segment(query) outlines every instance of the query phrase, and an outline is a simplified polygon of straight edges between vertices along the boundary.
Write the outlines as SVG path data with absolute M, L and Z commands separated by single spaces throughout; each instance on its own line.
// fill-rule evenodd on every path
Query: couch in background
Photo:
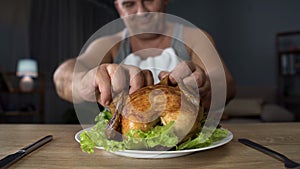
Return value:
M 290 122 L 295 120 L 294 114 L 278 104 L 277 95 L 277 91 L 275 87 L 263 86 L 259 86 L 255 87 L 251 86 L 252 87 L 237 87 L 237 93 L 235 98 L 230 102 L 226 106 L 223 115 L 223 121 L 238 122 Z

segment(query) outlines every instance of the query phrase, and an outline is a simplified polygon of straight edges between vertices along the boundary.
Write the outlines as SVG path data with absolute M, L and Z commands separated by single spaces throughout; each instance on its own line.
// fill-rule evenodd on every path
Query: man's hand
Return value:
M 144 86 L 153 84 L 153 78 L 152 73 L 148 70 L 142 70 L 137 67 L 133 66 L 126 65 L 112 64 L 103 64 L 89 71 L 81 77 L 80 81 L 76 82 L 77 81 L 73 82 L 77 89 L 72 91 L 77 91 L 81 99 L 88 101 L 93 101 L 97 100 L 101 105 L 105 106 L 109 106 L 110 102 L 111 102 L 114 95 L 124 90 L 128 91 L 130 94 Z
M 160 72 L 159 76 L 159 80 L 168 75 L 169 75 L 170 82 L 175 85 L 176 84 L 180 81 L 182 80 L 184 84 L 190 88 L 191 89 L 198 90 L 202 104 L 205 108 L 209 108 L 211 99 L 211 88 L 209 79 L 205 72 L 201 67 L 194 63 L 190 61 L 184 61 L 176 66 L 173 71 L 169 72 L 164 71 Z

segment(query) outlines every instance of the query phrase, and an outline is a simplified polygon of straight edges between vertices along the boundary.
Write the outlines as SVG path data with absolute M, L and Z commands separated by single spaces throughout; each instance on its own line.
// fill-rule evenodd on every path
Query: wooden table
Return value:
M 129 169 L 136 168 L 162 168 L 166 169 L 187 168 L 224 169 L 258 169 L 284 168 L 282 163 L 264 154 L 250 148 L 237 142 L 237 138 L 248 138 L 280 152 L 297 161 L 300 161 L 300 123 L 255 123 L 251 124 L 224 124 L 223 126 L 231 131 L 234 135 L 234 139 L 229 143 L 221 147 L 205 151 L 199 152 L 186 156 L 168 159 L 136 159 L 114 155 L 101 150 L 97 150 L 92 155 L 82 152 L 78 143 L 73 139 L 76 132 L 82 129 L 80 125 L 12 125 L 0 124 L 0 158 L 14 152 L 46 135 L 51 134 L 54 136 L 54 140 L 30 154 L 11 166 L 11 168 L 33 169 L 37 168 L 40 169 L 45 168 L 66 169 L 105 168 L 125 168 Z

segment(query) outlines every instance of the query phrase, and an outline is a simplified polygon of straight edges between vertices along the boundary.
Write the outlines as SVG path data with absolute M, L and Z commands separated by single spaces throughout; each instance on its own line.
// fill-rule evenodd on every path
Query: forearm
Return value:
M 69 59 L 60 65 L 56 70 L 53 77 L 54 82 L 57 93 L 61 98 L 70 102 L 73 102 L 72 90 L 73 74 L 76 61 L 76 59 Z
M 224 88 L 224 89 L 226 93 L 226 101 L 225 99 L 226 104 L 235 97 L 236 89 L 234 80 L 230 72 L 227 67 L 221 59 L 223 70 L 219 69 L 220 70 L 220 74 L 216 72 L 210 74 L 215 76 L 215 80 L 217 80 L 217 86 L 222 87 L 224 87 L 224 85 L 226 85 L 226 88 Z M 203 69 L 204 70 L 207 77 L 206 80 L 209 81 L 209 75 L 208 71 L 202 62 L 196 57 L 195 56 L 193 62 Z M 209 92 L 208 92 L 210 96 L 206 97 L 209 98 L 207 101 L 208 102 L 210 102 L 211 97 L 211 86 L 206 89 L 210 90 Z M 212 70 L 218 69 L 213 67 L 217 66 L 215 65 L 209 65 L 208 67 Z M 219 77 L 222 82 L 222 83 L 219 83 L 218 81 Z M 224 72 L 225 77 L 222 75 Z M 206 105 L 210 105 L 211 104 L 207 103 Z M 212 82 L 209 82 L 210 86 L 211 85 L 210 83 Z M 223 78 L 225 78 L 225 82 L 224 80 Z M 223 82 L 224 82 L 226 83 L 224 84 Z M 220 76 L 221 75 L 223 76 Z M 220 85 L 222 86 L 219 86 Z

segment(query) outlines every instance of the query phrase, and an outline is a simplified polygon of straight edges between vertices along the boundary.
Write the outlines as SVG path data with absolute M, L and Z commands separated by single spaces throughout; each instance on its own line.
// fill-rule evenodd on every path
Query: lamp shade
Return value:
M 33 59 L 25 58 L 27 59 L 21 59 L 18 61 L 17 68 L 17 76 L 20 77 L 28 76 L 33 77 L 38 77 L 38 68 L 37 61 Z

